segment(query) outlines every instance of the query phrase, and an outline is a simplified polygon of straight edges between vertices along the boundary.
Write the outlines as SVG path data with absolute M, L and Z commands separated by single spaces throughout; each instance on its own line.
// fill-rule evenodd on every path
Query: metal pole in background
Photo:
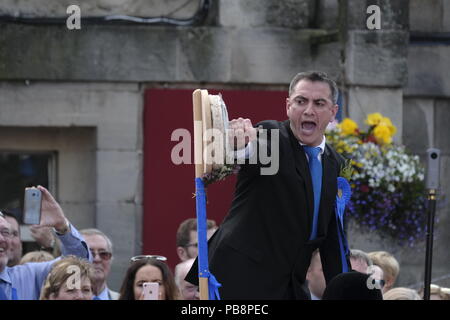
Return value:
M 427 150 L 427 168 L 426 187 L 428 190 L 428 213 L 427 232 L 426 237 L 427 237 L 425 266 L 424 287 L 424 300 L 430 300 L 430 290 L 432 271 L 432 259 L 433 245 L 434 223 L 436 204 L 436 198 L 437 190 L 439 187 L 440 149 L 431 148 Z
M 426 261 L 424 283 L 424 295 L 423 300 L 430 300 L 430 292 L 432 264 L 433 239 L 434 229 L 434 222 L 436 203 L 436 189 L 430 189 L 428 195 L 428 217 L 427 228 L 426 241 L 427 239 L 426 248 Z

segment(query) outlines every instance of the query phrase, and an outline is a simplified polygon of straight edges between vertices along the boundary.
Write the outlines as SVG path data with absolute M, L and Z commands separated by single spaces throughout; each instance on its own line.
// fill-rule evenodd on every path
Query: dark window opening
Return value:
M 22 214 L 24 190 L 27 187 L 41 185 L 50 190 L 55 190 L 56 176 L 56 166 L 57 152 L 11 151 L 0 151 L 0 209 L 7 209 L 15 214 L 22 225 Z M 23 254 L 35 250 L 40 248 L 26 232 L 22 232 Z M 23 230 L 23 225 L 20 230 Z

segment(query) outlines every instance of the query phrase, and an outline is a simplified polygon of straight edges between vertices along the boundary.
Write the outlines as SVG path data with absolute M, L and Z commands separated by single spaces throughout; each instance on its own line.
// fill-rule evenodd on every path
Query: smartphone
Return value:
M 143 286 L 144 300 L 159 300 L 159 283 L 155 282 L 146 282 L 142 284 L 144 285 Z
M 36 188 L 33 187 L 29 188 L 25 188 L 24 202 L 23 219 L 23 224 L 34 225 L 39 225 L 41 217 L 41 208 L 42 194 L 40 190 Z

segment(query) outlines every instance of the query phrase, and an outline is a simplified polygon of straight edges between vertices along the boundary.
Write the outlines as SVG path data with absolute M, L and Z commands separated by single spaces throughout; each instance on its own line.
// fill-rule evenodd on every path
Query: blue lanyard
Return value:
M 3 289 L 3 288 L 0 287 L 0 300 L 9 300 L 6 295 Z
M 4 291 L 1 287 L 0 290 L 0 300 L 9 300 Z M 11 300 L 18 300 L 18 296 L 16 288 L 12 288 L 12 295 L 11 293 L 12 297 Z
M 18 300 L 18 296 L 16 288 L 12 288 L 12 299 L 10 300 Z

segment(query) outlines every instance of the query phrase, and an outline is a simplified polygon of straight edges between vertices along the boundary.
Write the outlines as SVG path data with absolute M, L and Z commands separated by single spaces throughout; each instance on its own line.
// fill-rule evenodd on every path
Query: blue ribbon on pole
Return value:
M 200 177 L 195 179 L 196 191 L 196 207 L 197 221 L 198 243 L 198 270 L 200 278 L 208 278 L 208 290 L 209 300 L 220 300 L 220 297 L 218 289 L 221 285 L 216 279 L 213 274 L 209 273 L 208 255 L 207 232 L 206 200 L 206 195 L 203 181 Z
M 338 236 L 339 240 L 340 251 L 342 267 L 342 272 L 348 272 L 349 268 L 346 257 L 348 256 L 349 252 L 349 248 L 347 240 L 345 235 L 344 228 L 344 214 L 346 205 L 349 201 L 351 196 L 351 188 L 347 180 L 342 177 L 338 177 L 337 180 L 338 195 L 336 195 L 335 211 L 336 215 Z

